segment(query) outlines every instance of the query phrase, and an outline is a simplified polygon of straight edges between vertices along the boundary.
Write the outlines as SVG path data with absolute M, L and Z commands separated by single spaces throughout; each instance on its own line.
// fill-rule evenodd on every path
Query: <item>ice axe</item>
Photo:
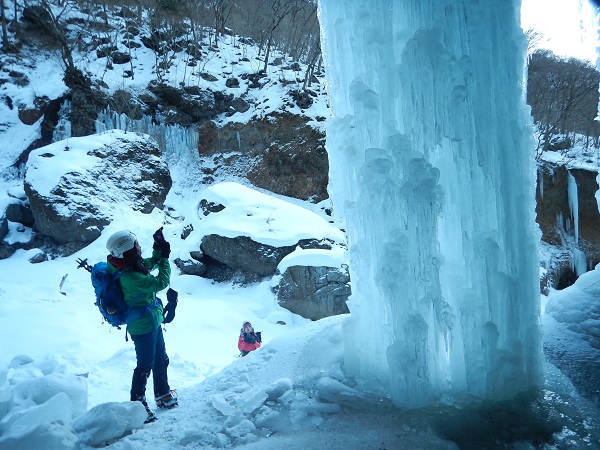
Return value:
M 62 289 L 65 282 L 68 276 L 68 273 L 63 276 L 59 285 L 59 291 L 61 294 L 66 296 L 67 294 Z

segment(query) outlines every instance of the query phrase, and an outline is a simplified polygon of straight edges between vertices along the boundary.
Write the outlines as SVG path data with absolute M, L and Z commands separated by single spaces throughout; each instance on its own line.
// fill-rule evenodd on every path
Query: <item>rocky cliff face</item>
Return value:
M 541 161 L 538 166 L 538 177 L 536 199 L 537 222 L 542 233 L 542 241 L 558 249 L 554 256 L 554 260 L 545 262 L 549 272 L 542 286 L 543 291 L 548 286 L 561 289 L 572 284 L 577 277 L 576 268 L 578 255 L 584 258 L 588 270 L 592 269 L 600 260 L 600 217 L 596 195 L 598 188 L 598 171 L 579 168 L 568 169 L 565 165 Z M 572 176 L 573 190 L 576 185 L 576 199 L 569 199 L 569 176 Z M 575 219 L 573 205 L 574 200 L 578 211 L 577 222 Z
M 325 134 L 309 124 L 309 117 L 292 114 L 288 112 L 278 112 L 246 123 L 229 123 L 221 127 L 212 121 L 204 123 L 200 128 L 199 154 L 205 156 L 228 154 L 226 166 L 221 168 L 225 172 L 233 172 L 238 167 L 248 167 L 246 177 L 253 185 L 281 195 L 306 200 L 310 200 L 316 203 L 328 198 L 327 188 L 328 180 L 328 159 L 325 147 Z

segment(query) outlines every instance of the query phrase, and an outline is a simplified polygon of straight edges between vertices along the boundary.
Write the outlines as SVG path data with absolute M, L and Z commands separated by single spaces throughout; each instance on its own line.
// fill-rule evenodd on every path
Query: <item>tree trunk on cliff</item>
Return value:
M 4 50 L 8 49 L 10 44 L 8 40 L 8 34 L 7 30 L 6 17 L 4 8 L 5 8 L 4 0 L 0 0 L 0 13 L 1 17 L 2 35 L 2 43 Z
M 285 18 L 290 14 L 297 12 L 300 8 L 298 0 L 269 0 L 273 3 L 270 6 L 272 13 L 270 26 L 268 28 L 268 35 L 265 53 L 265 58 L 263 70 L 266 74 L 274 34 L 277 29 Z
M 305 90 L 309 87 L 311 83 L 311 79 L 314 73 L 316 64 L 319 60 L 321 55 L 320 39 L 320 35 L 317 35 L 313 46 L 312 53 L 311 57 L 308 64 L 304 80 L 302 89 Z

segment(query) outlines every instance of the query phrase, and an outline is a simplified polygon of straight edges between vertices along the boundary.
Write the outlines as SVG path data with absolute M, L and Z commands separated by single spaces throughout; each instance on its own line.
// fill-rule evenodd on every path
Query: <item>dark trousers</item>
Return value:
M 169 359 L 166 351 L 162 328 L 159 326 L 152 332 L 140 335 L 130 335 L 133 341 L 135 346 L 137 365 L 133 373 L 131 389 L 130 393 L 131 397 L 131 401 L 145 401 L 146 384 L 151 371 L 153 375 L 154 389 L 155 397 L 167 395 L 171 390 L 168 383 L 167 370 Z

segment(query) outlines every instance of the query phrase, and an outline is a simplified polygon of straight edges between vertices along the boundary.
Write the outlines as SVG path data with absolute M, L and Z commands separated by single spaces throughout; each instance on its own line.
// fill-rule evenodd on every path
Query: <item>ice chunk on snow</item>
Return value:
M 70 424 L 73 420 L 73 405 L 67 394 L 62 392 L 57 394 L 46 402 L 24 410 L 21 410 L 9 415 L 3 419 L 0 430 L 5 431 L 11 435 L 24 435 L 30 432 L 37 427 L 46 424 L 54 422 L 61 422 L 65 424 Z
M 28 398 L 32 399 L 36 404 L 40 405 L 47 401 L 58 393 L 63 392 L 69 397 L 73 405 L 73 414 L 76 416 L 83 414 L 87 409 L 87 379 L 83 377 L 74 375 L 67 375 L 55 373 L 51 373 L 47 375 L 23 381 L 15 386 L 14 391 L 15 396 L 23 399 Z
M 253 412 L 263 405 L 263 403 L 267 400 L 268 396 L 264 389 L 258 389 L 244 394 L 244 398 L 240 405 L 242 410 L 245 414 L 249 414 Z
M 142 426 L 147 416 L 147 412 L 140 402 L 111 402 L 98 405 L 87 412 L 87 413 L 75 420 L 73 427 L 78 434 L 81 441 L 89 445 L 98 445 L 106 441 L 118 438 L 133 430 Z
M 293 381 L 288 378 L 283 378 L 276 380 L 266 387 L 265 391 L 268 396 L 268 400 L 273 401 L 277 400 L 285 393 L 293 388 Z
M 245 436 L 250 433 L 253 433 L 256 429 L 255 425 L 250 420 L 244 419 L 238 424 L 225 431 L 229 436 L 233 438 L 237 438 Z
M 281 413 L 270 408 L 264 405 L 259 411 L 254 420 L 255 426 L 263 428 L 275 428 L 280 423 Z
M 0 420 L 7 414 L 11 407 L 12 403 L 12 390 L 8 382 L 7 377 L 8 372 L 6 367 L 0 367 Z
M 16 368 L 27 365 L 33 362 L 34 361 L 32 358 L 27 355 L 18 355 L 14 357 L 13 358 L 8 366 L 11 368 Z
M 360 393 L 338 381 L 328 377 L 322 377 L 317 384 L 317 388 L 319 397 L 325 400 L 335 403 L 341 403 L 353 400 L 357 400 L 362 397 Z
M 217 448 L 222 448 L 226 447 L 229 443 L 229 439 L 224 434 L 220 433 L 215 434 L 204 431 L 190 430 L 186 431 L 184 436 L 179 442 L 180 446 L 187 447 L 192 444 L 201 445 L 210 445 Z
M 212 400 L 212 404 L 214 408 L 224 415 L 228 416 L 234 413 L 235 409 L 224 397 L 222 394 L 214 394 Z
M 60 422 L 52 422 L 52 423 L 40 425 L 33 429 L 29 430 L 23 434 L 17 435 L 13 434 L 0 436 L 0 450 L 33 449 L 56 450 L 72 450 L 76 448 L 77 442 L 77 437 L 70 426 Z

